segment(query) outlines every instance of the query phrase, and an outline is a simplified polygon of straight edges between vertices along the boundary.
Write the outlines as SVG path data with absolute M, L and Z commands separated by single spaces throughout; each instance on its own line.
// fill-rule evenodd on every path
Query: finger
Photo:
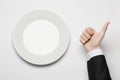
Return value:
M 80 42 L 83 44 L 85 44 L 85 41 L 81 38 L 80 37 Z
M 91 28 L 87 27 L 85 30 L 89 35 L 93 35 L 95 32 L 95 30 Z
M 101 31 L 99 32 L 102 33 L 104 35 L 107 29 L 109 24 L 110 24 L 110 22 L 106 22 L 103 27 Z
M 84 30 L 83 34 L 87 39 L 91 39 L 89 38 L 91 37 L 90 34 L 85 31 Z
M 82 39 L 86 42 L 87 41 L 89 40 L 82 34 L 80 37 Z

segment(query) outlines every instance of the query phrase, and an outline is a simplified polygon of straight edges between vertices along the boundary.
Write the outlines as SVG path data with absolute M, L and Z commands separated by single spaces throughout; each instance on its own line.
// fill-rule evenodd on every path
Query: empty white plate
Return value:
M 33 11 L 23 16 L 18 22 L 14 30 L 12 38 L 13 44 L 13 45 L 15 49 L 19 55 L 21 57 L 28 62 L 37 65 L 44 65 L 49 64 L 54 62 L 60 58 L 62 57 L 66 50 L 69 44 L 70 38 L 70 34 L 64 21 L 56 14 L 50 11 L 46 10 L 35 10 L 37 11 Z

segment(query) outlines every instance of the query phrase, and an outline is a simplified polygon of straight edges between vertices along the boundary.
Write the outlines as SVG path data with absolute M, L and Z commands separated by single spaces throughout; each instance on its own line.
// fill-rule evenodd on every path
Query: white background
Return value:
M 113 80 L 120 80 L 120 28 L 120 1 L 118 0 L 0 0 L 0 80 L 88 80 L 86 58 L 86 53 L 82 47 L 82 46 L 78 41 L 79 36 L 84 28 L 87 26 L 91 26 L 97 30 L 98 31 L 101 29 L 105 21 L 109 20 L 111 23 L 108 30 L 105 38 L 102 44 L 102 48 L 104 49 L 105 54 L 108 64 L 110 70 L 111 76 Z M 71 40 L 69 48 L 65 55 L 56 63 L 48 66 L 37 66 L 31 65 L 22 60 L 15 52 L 11 43 L 11 34 L 17 22 L 22 16 L 31 11 L 37 9 L 47 9 L 52 11 L 56 13 L 61 16 L 68 25 L 68 27 L 71 33 Z

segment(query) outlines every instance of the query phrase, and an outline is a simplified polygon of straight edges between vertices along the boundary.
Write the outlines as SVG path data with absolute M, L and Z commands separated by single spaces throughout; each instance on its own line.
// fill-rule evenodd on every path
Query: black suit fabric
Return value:
M 92 58 L 87 62 L 87 66 L 88 70 L 89 80 L 112 80 L 110 76 L 109 70 L 107 64 L 106 60 L 104 55 L 98 55 L 100 56 L 96 56 Z

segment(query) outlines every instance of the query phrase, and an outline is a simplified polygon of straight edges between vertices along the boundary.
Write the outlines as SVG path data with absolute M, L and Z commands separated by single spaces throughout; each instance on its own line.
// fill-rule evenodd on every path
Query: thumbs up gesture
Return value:
M 103 27 L 101 31 L 100 32 L 96 32 L 94 29 L 87 27 L 89 28 L 86 28 L 80 37 L 80 41 L 83 45 L 86 50 L 89 51 L 99 48 L 100 48 L 101 43 L 105 35 L 107 29 L 110 22 L 106 22 Z

